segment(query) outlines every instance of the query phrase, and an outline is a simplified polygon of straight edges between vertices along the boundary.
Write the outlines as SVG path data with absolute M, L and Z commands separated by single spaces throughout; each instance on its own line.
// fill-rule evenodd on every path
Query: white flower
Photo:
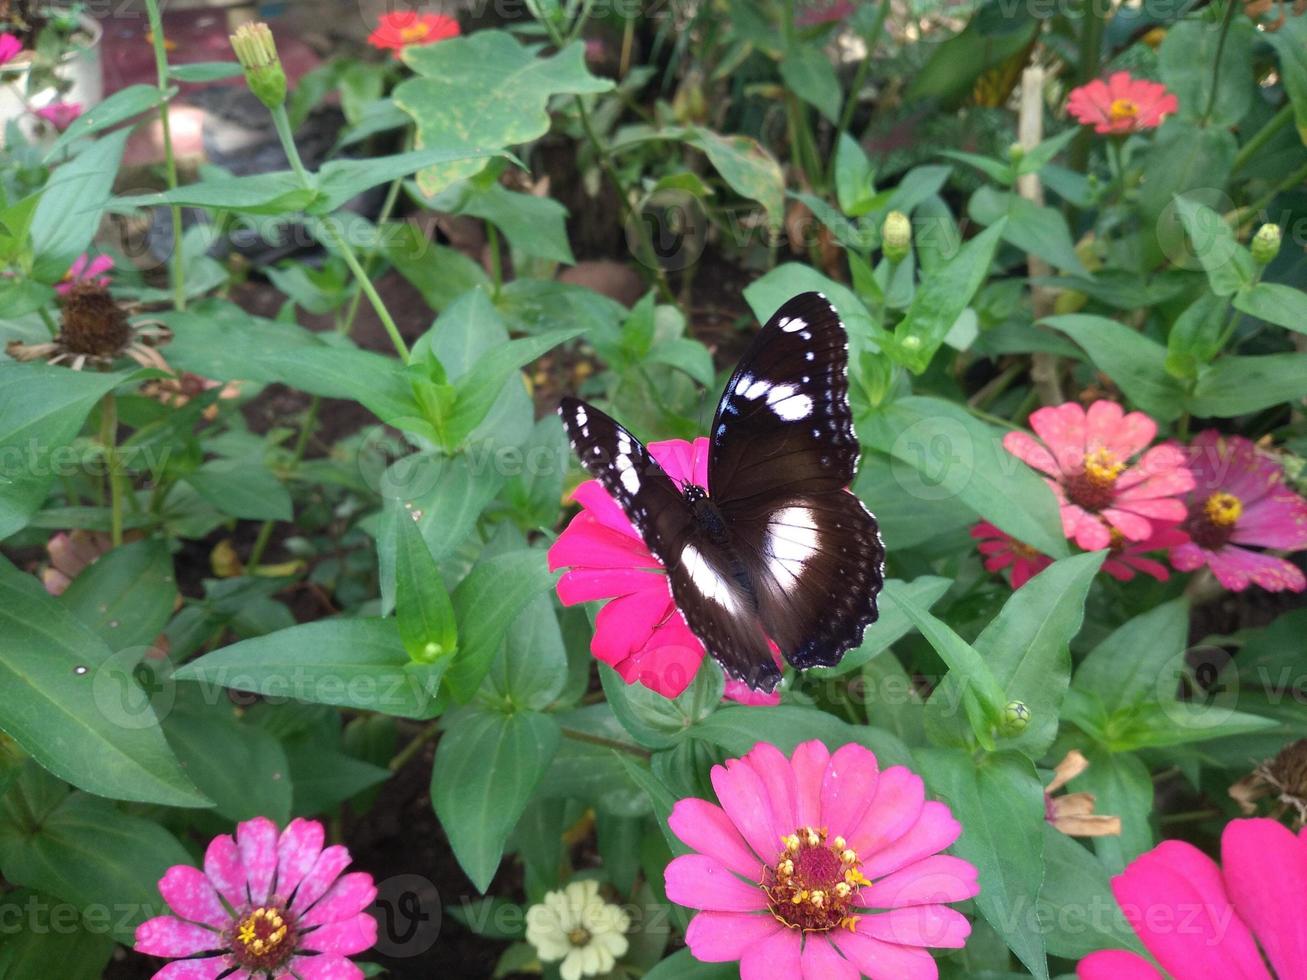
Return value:
M 532 906 L 526 916 L 526 937 L 543 962 L 562 961 L 560 969 L 562 980 L 576 980 L 609 972 L 629 947 L 625 933 L 631 925 L 628 915 L 618 907 L 607 903 L 600 897 L 598 882 L 591 880 L 572 882 L 562 890 L 547 893 L 542 903 Z

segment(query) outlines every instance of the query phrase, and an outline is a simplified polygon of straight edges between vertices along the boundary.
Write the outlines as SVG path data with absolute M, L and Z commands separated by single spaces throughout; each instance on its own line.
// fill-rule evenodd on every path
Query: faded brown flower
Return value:
M 1059 796 L 1053 795 L 1070 781 L 1085 771 L 1090 764 L 1083 754 L 1073 748 L 1055 768 L 1054 777 L 1045 788 L 1046 819 L 1059 831 L 1070 836 L 1083 837 L 1116 836 L 1121 834 L 1121 819 L 1116 816 L 1095 814 L 1095 798 L 1092 793 L 1084 792 L 1065 793 Z
M 1300 829 L 1307 825 L 1307 737 L 1285 746 L 1274 758 L 1259 765 L 1248 775 L 1230 787 L 1229 794 L 1239 805 L 1245 816 L 1257 813 L 1260 801 L 1269 797 L 1276 802 L 1271 815 L 1278 819 L 1291 810 L 1295 813 L 1296 826 Z

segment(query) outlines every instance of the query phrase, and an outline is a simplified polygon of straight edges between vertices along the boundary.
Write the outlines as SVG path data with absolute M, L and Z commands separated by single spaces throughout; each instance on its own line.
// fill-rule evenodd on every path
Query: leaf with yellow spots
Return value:
M 394 93 L 395 103 L 417 122 L 417 146 L 492 152 L 538 139 L 550 130 L 548 103 L 552 95 L 606 92 L 614 87 L 612 81 L 591 75 L 584 63 L 584 44 L 574 42 L 550 57 L 540 57 L 502 31 L 481 31 L 469 36 L 451 39 L 436 45 L 408 47 L 402 58 L 418 76 L 399 84 Z M 424 194 L 433 195 L 456 181 L 474 176 L 486 166 L 486 159 L 466 159 L 433 165 L 418 174 L 418 183 Z

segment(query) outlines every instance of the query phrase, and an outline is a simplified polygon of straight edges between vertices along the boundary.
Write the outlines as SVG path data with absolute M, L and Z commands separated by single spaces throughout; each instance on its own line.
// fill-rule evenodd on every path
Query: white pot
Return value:
M 6 65 L 0 72 L 7 82 L 0 84 L 0 147 L 4 146 L 6 128 L 16 119 L 21 130 L 28 139 L 32 139 L 39 129 L 49 134 L 51 127 L 32 116 L 28 109 L 41 109 L 57 101 L 79 102 L 85 112 L 103 100 L 103 77 L 100 45 L 104 31 L 98 21 L 88 15 L 81 15 L 82 29 L 90 39 L 85 46 L 69 51 L 55 69 L 56 76 L 71 87 L 61 96 L 54 87 L 26 94 L 28 66 Z

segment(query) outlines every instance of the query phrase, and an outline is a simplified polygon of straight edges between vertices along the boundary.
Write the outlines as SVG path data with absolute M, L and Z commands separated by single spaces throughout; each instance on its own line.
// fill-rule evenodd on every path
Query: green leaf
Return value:
M 725 704 L 693 727 L 690 734 L 693 738 L 718 746 L 732 756 L 743 756 L 762 738 L 788 754 L 802 741 L 817 738 L 832 749 L 852 741 L 863 745 L 875 752 L 883 767 L 907 763 L 910 754 L 906 746 L 888 732 L 867 726 L 853 726 L 822 710 L 797 705 L 755 706 Z
M 1094 848 L 1102 867 L 1113 875 L 1121 873 L 1130 862 L 1155 845 L 1151 819 L 1154 806 L 1154 784 L 1150 770 L 1138 757 L 1130 753 L 1118 753 L 1093 745 L 1085 753 L 1090 764 L 1087 770 L 1072 781 L 1069 791 L 1093 793 L 1096 813 L 1120 817 L 1122 829 L 1121 835 L 1107 835 L 1093 839 Z
M 1233 303 L 1235 308 L 1249 315 L 1300 333 L 1307 333 L 1307 294 L 1292 286 L 1276 283 L 1259 282 L 1234 294 Z
M 1076 840 L 1045 824 L 1043 829 L 1044 843 L 1045 876 L 1040 895 L 1041 920 L 1050 924 L 1045 936 L 1048 954 L 1075 961 L 1100 949 L 1128 949 L 1144 955 L 1143 947 L 1125 919 L 1111 890 L 1108 873 L 1091 852 Z M 1113 839 L 1095 837 L 1095 844 Z M 1107 812 L 1101 804 L 1098 810 Z
M 443 583 L 439 568 L 421 532 L 410 514 L 400 511 L 393 522 L 395 530 L 397 628 L 402 642 L 411 660 L 417 663 L 431 663 L 441 658 L 452 656 L 457 648 L 458 636 L 452 603 Z
M 518 709 L 544 710 L 559 696 L 568 678 L 567 652 L 552 600 L 546 596 L 537 596 L 515 619 L 509 629 L 501 655 L 496 660 L 481 691 L 491 701 L 498 698 Z
M 868 446 L 893 456 L 917 470 L 918 482 L 908 483 L 906 475 L 900 482 L 907 493 L 933 502 L 957 497 L 980 516 L 1043 553 L 1057 558 L 1068 554 L 1056 500 L 1040 476 L 1004 450 L 999 432 L 955 404 L 939 399 L 915 396 L 902 398 L 858 420 L 860 438 Z
M 1228 314 L 1226 302 L 1219 297 L 1206 292 L 1185 309 L 1175 321 L 1167 337 L 1166 369 L 1169 374 L 1187 380 L 1195 379 L 1201 368 L 1213 360 L 1220 352 L 1220 339 Z
M 241 519 L 287 521 L 293 516 L 293 505 L 289 492 L 271 471 L 260 465 L 227 460 L 212 460 L 186 476 L 185 480 L 206 500 L 222 513 Z
M 801 99 L 813 106 L 829 121 L 833 123 L 838 119 L 842 101 L 841 86 L 831 62 L 820 47 L 809 44 L 797 43 L 790 46 L 781 58 L 779 66 L 782 79 L 788 89 Z
M 1213 293 L 1219 296 L 1230 296 L 1252 283 L 1258 271 L 1250 252 L 1236 241 L 1232 229 L 1219 214 L 1197 201 L 1178 196 L 1175 200 L 1176 210 L 1188 236 L 1193 252 L 1205 270 Z
M 1009 187 L 1014 183 L 1016 174 L 1010 163 L 970 152 L 951 150 L 941 150 L 940 155 L 969 165 L 981 171 L 1003 186 Z
M 1235 417 L 1300 399 L 1307 395 L 1307 353 L 1282 353 L 1259 356 L 1223 357 L 1199 376 L 1190 404 L 1191 413 L 1199 417 Z
M 1140 245 L 1143 251 L 1142 267 L 1151 268 L 1163 261 L 1183 256 L 1187 250 L 1183 228 L 1174 201 L 1176 195 L 1224 187 L 1229 178 L 1237 149 L 1236 139 L 1228 130 L 1217 128 L 1196 128 L 1190 123 L 1177 119 L 1169 119 L 1158 131 L 1144 161 L 1142 185 L 1139 192 L 1141 218 Z
M 558 748 L 561 738 L 558 724 L 552 717 L 529 711 L 507 715 L 473 708 L 446 731 L 438 745 L 432 775 L 431 795 L 435 809 L 459 863 L 478 891 L 485 893 L 498 867 L 508 838 Z
M 489 286 L 490 281 L 481 265 L 458 250 L 431 242 L 416 225 L 408 222 L 398 222 L 384 226 L 383 251 L 387 259 L 403 277 L 421 292 L 426 303 L 437 311 L 443 310 L 464 294 L 479 286 Z
M 867 350 L 879 328 L 873 322 L 864 305 L 848 287 L 825 276 L 808 265 L 787 263 L 776 267 L 744 288 L 744 297 L 759 322 L 764 323 L 791 297 L 801 292 L 814 291 L 823 293 L 837 310 L 849 333 L 851 350 L 854 354 Z
M 417 719 L 431 718 L 441 710 L 436 696 L 444 665 L 413 664 L 407 655 L 394 620 L 370 619 L 324 619 L 238 642 L 192 661 L 175 672 L 175 679 L 254 692 L 274 698 L 333 705 Z
M 1239 123 L 1251 107 L 1254 88 L 1251 51 L 1255 31 L 1251 19 L 1236 17 L 1221 27 L 1199 16 L 1176 23 L 1169 28 L 1158 52 L 1158 62 L 1162 81 L 1178 98 L 1180 119 L 1226 129 Z M 1214 102 L 1212 96 L 1214 80 L 1218 85 Z M 1207 115 L 1209 103 L 1212 114 Z
M 113 549 L 81 572 L 57 600 L 62 606 L 94 632 L 108 640 L 111 648 L 116 651 L 151 645 L 171 618 L 177 595 L 172 559 L 167 545 L 163 540 L 152 539 L 133 542 Z
M 1073 556 L 1055 562 L 1010 596 L 999 613 L 985 628 L 972 644 L 1005 693 L 1006 700 L 1021 700 L 1031 709 L 1031 720 L 1025 731 L 1011 738 L 1000 737 L 1004 748 L 1016 749 L 1035 759 L 1042 757 L 1057 737 L 1061 703 L 1070 682 L 1071 664 L 1069 645 L 1081 628 L 1088 591 L 1104 559 L 1104 551 Z M 966 678 L 949 676 L 931 697 L 930 706 L 956 707 L 961 693 L 957 685 Z M 928 723 L 944 724 L 933 709 L 928 715 Z
M 289 170 L 235 177 L 220 173 L 210 175 L 196 182 L 168 191 L 116 199 L 114 203 L 117 209 L 143 208 L 176 205 L 255 215 L 283 215 L 307 209 L 319 196 L 316 187 L 305 187 L 297 175 Z
M 1279 58 L 1279 67 L 1285 90 L 1293 107 L 1294 115 L 1300 141 L 1307 145 L 1307 23 L 1298 17 L 1284 19 L 1279 30 L 1272 32 L 1268 31 L 1259 35 L 1274 48 Z
M 1043 788 L 1036 776 L 1032 762 L 1016 753 L 989 754 L 977 762 L 969 752 L 953 749 L 924 749 L 916 751 L 917 769 L 923 775 L 932 794 L 945 801 L 966 830 L 953 846 L 953 853 L 977 867 L 981 889 L 975 900 L 976 906 L 1026 967 L 1038 978 L 1049 979 L 1044 939 L 1037 919 L 1029 914 L 1032 897 L 1038 895 L 1045 878 L 1044 858 L 1045 804 Z
M 137 84 L 129 86 L 114 93 L 90 108 L 72 122 L 53 144 L 45 156 L 47 161 L 54 159 L 66 147 L 76 140 L 111 127 L 157 107 L 161 104 L 160 91 L 156 85 Z M 166 92 L 166 99 L 176 94 L 176 88 Z
M 489 670 L 511 624 L 532 599 L 551 588 L 554 580 L 547 567 L 544 553 L 536 549 L 525 549 L 492 557 L 477 564 L 455 589 L 452 599 L 459 630 L 459 651 L 447 675 L 450 691 L 461 703 L 470 700 Z
M 954 256 L 926 277 L 919 286 L 906 315 L 895 329 L 893 346 L 886 352 L 918 375 L 925 370 L 956 321 L 970 303 L 986 276 L 1001 237 L 1006 231 L 1007 219 L 1000 219 L 995 224 L 962 246 Z
M 358 195 L 374 187 L 407 177 L 429 167 L 469 161 L 480 168 L 491 154 L 483 151 L 443 147 L 431 147 L 388 156 L 332 160 L 323 165 L 316 177 L 318 195 L 307 209 L 308 213 L 317 216 L 327 216 L 338 210 Z
M 744 197 L 757 202 L 763 207 L 773 228 L 779 228 L 784 219 L 784 177 L 779 164 L 773 155 L 752 137 L 738 135 L 726 136 L 701 128 L 691 131 L 686 138 L 687 143 L 703 151 L 718 174 L 734 191 Z
M 1187 600 L 1180 598 L 1158 606 L 1122 624 L 1103 640 L 1084 658 L 1076 672 L 1073 685 L 1077 691 L 1097 697 L 1107 711 L 1112 712 L 1145 701 L 1173 701 L 1176 695 L 1178 674 L 1188 642 L 1189 610 Z
M 680 950 L 664 960 L 644 975 L 644 980 L 735 980 L 738 976 L 738 966 L 734 963 L 705 963 L 695 959 L 688 948 Z
M 0 866 L 10 882 L 44 891 L 85 910 L 106 909 L 112 913 L 103 925 L 116 941 L 130 946 L 134 941 L 134 927 L 152 915 L 167 911 L 157 891 L 157 882 L 172 865 L 193 863 L 175 837 L 156 822 L 117 811 L 108 801 L 73 792 L 32 828 L 12 806 L 12 796 L 7 798 L 6 819 L 0 822 Z
M 77 921 L 70 925 L 65 915 L 68 906 L 51 896 L 24 889 L 17 889 L 0 896 L 0 921 L 8 922 L 6 940 L 0 948 L 0 975 L 9 980 L 43 980 L 48 976 L 51 964 L 58 962 L 60 980 L 101 980 L 115 949 L 115 943 L 105 932 L 109 910 L 102 918 L 94 908 L 80 914 Z
M 1116 752 L 1139 749 L 1181 745 L 1262 731 L 1277 727 L 1277 720 L 1232 710 L 1224 703 L 1206 704 L 1182 701 L 1143 704 L 1110 720 L 1105 746 Z
M 883 587 L 880 614 L 876 621 L 866 628 L 861 645 L 845 654 L 838 665 L 830 668 L 815 668 L 809 672 L 809 676 L 818 678 L 840 676 L 858 669 L 882 653 L 913 629 L 913 623 L 894 599 L 901 595 L 925 609 L 929 609 L 952 586 L 952 580 L 925 574 L 908 583 L 898 579 L 887 579 Z M 883 601 L 887 595 L 891 601 L 887 603 Z
M 613 82 L 593 76 L 585 66 L 584 45 L 576 41 L 550 57 L 540 57 L 504 31 L 484 30 L 427 46 L 412 45 L 404 49 L 403 60 L 418 76 L 399 83 L 393 94 L 395 103 L 413 118 L 417 126 L 417 145 L 476 152 L 490 152 L 539 139 L 550 130 L 548 102 L 555 95 L 605 92 L 613 88 Z M 426 168 L 417 177 L 424 194 L 432 195 L 455 181 L 476 175 L 485 165 L 484 159 L 473 159 Z
M 860 217 L 870 210 L 875 191 L 874 180 L 875 172 L 865 152 L 857 141 L 846 132 L 841 132 L 837 143 L 835 165 L 835 182 L 836 198 L 842 213 L 851 218 Z
M 264 728 L 214 711 L 199 713 L 178 710 L 171 713 L 163 723 L 165 734 L 189 775 L 200 789 L 214 801 L 216 814 L 235 822 L 265 816 L 282 826 L 291 816 L 292 786 L 288 761 L 280 742 Z
M 669 748 L 684 739 L 694 726 L 711 715 L 721 702 L 725 675 L 711 658 L 704 658 L 693 679 L 679 696 L 670 699 L 640 684 L 625 681 L 607 664 L 599 664 L 599 675 L 608 702 L 617 719 L 636 742 L 650 749 Z
M 387 768 L 363 761 L 353 756 L 324 747 L 318 739 L 307 735 L 286 740 L 284 747 L 290 768 L 293 797 L 292 813 L 298 817 L 326 813 L 368 789 L 384 782 L 392 775 Z
M 40 764 L 69 783 L 105 797 L 186 807 L 205 806 L 210 802 L 189 782 L 164 739 L 149 703 L 125 714 L 121 706 L 125 686 L 134 686 L 129 669 L 101 639 L 44 591 L 36 581 L 0 558 L 0 727 Z
M 1186 389 L 1166 370 L 1166 349 L 1126 325 L 1102 316 L 1082 314 L 1051 316 L 1041 322 L 1069 336 L 1084 349 L 1096 366 L 1120 386 L 1136 407 L 1162 421 L 1170 421 L 1179 417 L 1183 410 Z
M 39 281 L 52 284 L 60 280 L 75 260 L 89 249 L 99 226 L 100 217 L 110 197 L 130 130 L 124 129 L 98 139 L 70 161 L 56 168 L 46 184 L 36 211 L 30 231 L 32 246 L 37 259 L 32 275 Z
M 972 218 L 985 225 L 990 225 L 1006 216 L 1007 221 L 1003 231 L 1003 239 L 1026 253 L 1042 258 L 1053 267 L 1070 274 L 1089 275 L 1075 249 L 1075 245 L 1065 219 L 1059 209 L 1039 205 L 1017 194 L 996 192 L 993 188 L 982 187 L 971 198 L 968 209 Z
M 513 248 L 524 255 L 570 264 L 575 262 L 568 238 L 566 225 L 567 209 L 553 198 L 513 192 L 496 182 L 487 187 L 474 186 L 453 212 L 480 218 L 496 225 L 504 234 Z
M 1054 157 L 1071 143 L 1082 131 L 1079 127 L 1073 126 L 1056 135 L 1045 140 L 1023 154 L 1017 166 L 1017 174 L 1022 176 L 1037 173 L 1050 163 Z
M 551 413 L 538 420 L 528 441 L 522 448 L 522 464 L 518 472 L 509 474 L 500 497 L 510 505 L 523 527 L 552 528 L 557 521 L 565 473 L 571 456 L 566 434 L 556 413 Z

